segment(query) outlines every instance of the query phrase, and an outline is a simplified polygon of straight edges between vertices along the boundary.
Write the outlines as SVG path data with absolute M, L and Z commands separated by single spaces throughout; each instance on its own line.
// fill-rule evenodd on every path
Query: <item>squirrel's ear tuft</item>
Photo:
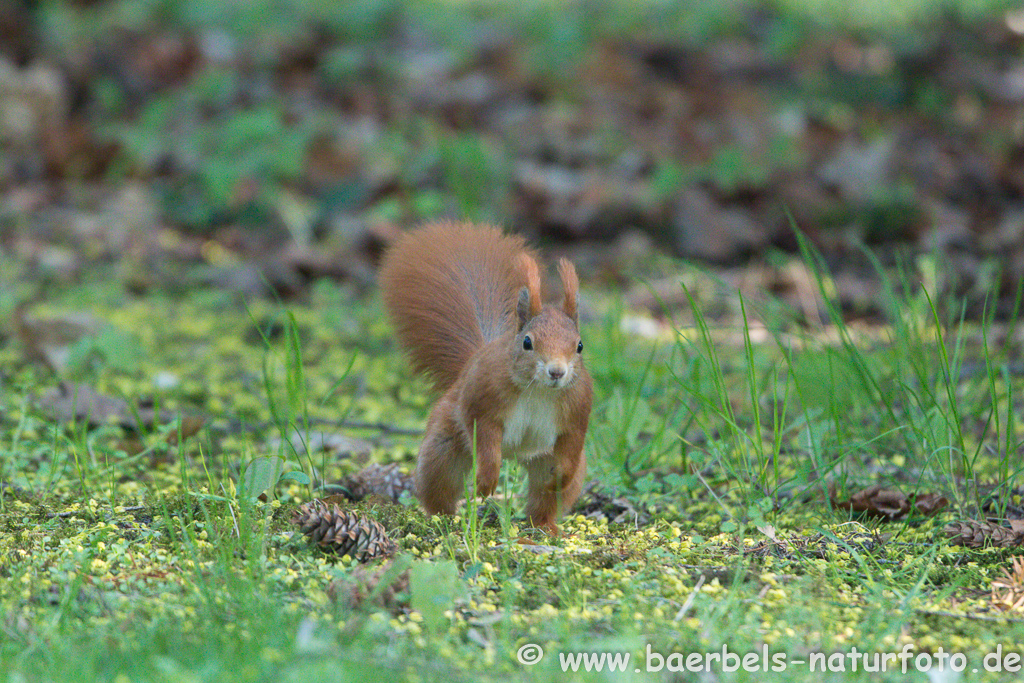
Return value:
M 531 298 L 529 288 L 525 286 L 520 289 L 517 303 L 518 329 L 522 330 L 524 326 L 528 323 L 531 318 L 530 312 Z
M 558 261 L 558 271 L 563 285 L 564 293 L 563 310 L 567 316 L 571 318 L 577 325 L 579 324 L 578 315 L 579 280 L 574 265 L 567 259 L 563 257 Z
M 542 307 L 539 270 L 536 262 L 530 255 L 524 252 L 519 255 L 519 265 L 523 274 L 527 291 L 527 298 L 525 302 L 529 313 L 528 320 L 540 314 Z M 520 316 L 520 328 L 524 325 L 522 309 L 524 302 L 522 291 L 519 298 L 518 308 Z

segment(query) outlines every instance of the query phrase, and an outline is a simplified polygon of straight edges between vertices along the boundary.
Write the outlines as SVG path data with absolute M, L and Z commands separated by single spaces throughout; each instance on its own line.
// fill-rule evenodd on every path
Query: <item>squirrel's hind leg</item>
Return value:
M 556 460 L 553 455 L 547 454 L 533 458 L 526 463 L 528 475 L 528 500 L 526 508 L 527 519 L 534 526 L 545 529 L 554 535 L 558 535 L 557 520 L 572 507 L 580 493 L 585 473 L 585 465 L 578 463 L 575 469 L 561 476 L 557 474 Z

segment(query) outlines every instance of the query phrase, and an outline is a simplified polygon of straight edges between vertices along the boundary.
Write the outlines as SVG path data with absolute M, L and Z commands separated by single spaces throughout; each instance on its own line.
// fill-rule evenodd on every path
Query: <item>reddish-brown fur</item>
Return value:
M 556 520 L 579 496 L 586 467 L 583 447 L 592 401 L 592 384 L 577 348 L 580 343 L 577 315 L 578 279 L 573 265 L 564 258 L 558 263 L 565 296 L 561 308 L 541 305 L 539 272 L 533 255 L 520 237 L 503 235 L 498 228 L 461 223 L 435 223 L 403 236 L 387 253 L 381 276 L 384 298 L 403 346 L 408 350 L 415 368 L 428 375 L 443 394 L 433 408 L 419 453 L 415 479 L 417 496 L 428 513 L 453 513 L 463 494 L 463 480 L 472 468 L 474 431 L 477 463 L 476 492 L 489 496 L 497 486 L 502 457 L 519 457 L 529 475 L 527 514 L 532 523 L 557 534 Z

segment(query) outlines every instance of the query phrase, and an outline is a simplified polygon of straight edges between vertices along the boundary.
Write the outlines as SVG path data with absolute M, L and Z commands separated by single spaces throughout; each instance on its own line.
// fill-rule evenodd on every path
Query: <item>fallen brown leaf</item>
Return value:
M 992 582 L 991 597 L 994 606 L 1002 610 L 1019 610 L 1024 609 L 1024 559 L 1015 556 L 1012 561 L 1012 571 L 1004 568 L 1002 576 L 998 577 Z
M 932 516 L 942 509 L 949 505 L 949 501 L 945 496 L 935 493 L 919 494 L 914 500 L 914 505 L 919 513 L 925 516 Z
M 889 520 L 897 520 L 905 518 L 912 510 L 918 514 L 930 517 L 949 504 L 948 499 L 940 494 L 934 493 L 918 494 L 912 499 L 900 491 L 886 488 L 880 485 L 874 485 L 853 494 L 848 501 L 837 501 L 833 494 L 832 499 L 833 507 Z

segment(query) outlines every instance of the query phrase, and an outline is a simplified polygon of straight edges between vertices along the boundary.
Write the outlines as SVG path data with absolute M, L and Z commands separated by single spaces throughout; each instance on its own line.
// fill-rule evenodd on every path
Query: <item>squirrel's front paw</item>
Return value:
M 489 497 L 496 491 L 498 483 L 499 475 L 498 469 L 493 471 L 483 469 L 477 472 L 476 490 L 479 497 Z

